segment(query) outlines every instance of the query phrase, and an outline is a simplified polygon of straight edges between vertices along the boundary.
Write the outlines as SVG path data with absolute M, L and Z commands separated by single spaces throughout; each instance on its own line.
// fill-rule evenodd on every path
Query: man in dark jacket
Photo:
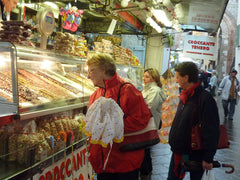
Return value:
M 201 162 L 203 170 L 199 168 L 199 171 L 190 172 L 190 176 L 191 180 L 201 180 L 202 175 L 204 170 L 211 170 L 213 166 L 212 162 L 218 145 L 219 133 L 219 119 L 218 110 L 216 102 L 213 98 L 200 84 L 198 80 L 198 69 L 196 65 L 191 62 L 185 62 L 180 64 L 175 68 L 176 74 L 176 80 L 180 87 L 183 89 L 180 96 L 180 102 L 170 131 L 169 138 L 169 143 L 173 152 L 171 160 L 169 169 L 168 180 L 178 180 L 183 179 L 185 174 L 184 170 L 181 165 L 183 161 L 189 160 L 194 161 Z M 201 123 L 202 141 L 202 150 L 193 150 L 193 145 L 191 141 L 191 134 L 192 127 L 196 126 L 199 123 Z
M 208 86 L 208 76 L 204 70 L 203 67 L 200 71 L 199 77 L 200 85 L 201 85 L 205 88 L 209 87 Z

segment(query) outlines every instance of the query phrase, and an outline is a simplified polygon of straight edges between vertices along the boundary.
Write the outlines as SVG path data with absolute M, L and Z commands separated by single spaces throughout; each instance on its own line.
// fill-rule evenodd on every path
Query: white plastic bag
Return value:
M 202 180 L 215 180 L 215 178 L 214 174 L 212 170 L 205 170 L 201 179 Z

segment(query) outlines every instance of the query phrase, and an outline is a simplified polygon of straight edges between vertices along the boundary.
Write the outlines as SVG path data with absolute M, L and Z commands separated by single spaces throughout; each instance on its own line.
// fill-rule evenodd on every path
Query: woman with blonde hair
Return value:
M 144 83 L 144 88 L 142 92 L 144 99 L 148 106 L 154 118 L 156 126 L 159 130 L 161 127 L 161 119 L 162 105 L 166 98 L 167 98 L 162 89 L 161 90 L 162 85 L 160 79 L 160 75 L 157 69 L 151 68 L 149 68 L 144 70 L 144 75 L 143 79 Z M 157 158 L 151 155 L 153 154 L 155 149 L 158 149 L 158 144 L 157 144 L 148 149 L 145 150 L 145 157 L 144 161 L 140 170 L 141 174 L 141 180 L 150 179 L 150 175 L 152 170 L 152 179 L 159 179 L 155 173 L 156 172 L 158 172 L 159 168 L 157 159 L 152 161 L 152 158 Z
M 143 79 L 144 83 L 144 88 L 142 92 L 144 98 L 146 103 L 147 103 L 149 109 L 150 109 L 153 116 L 155 120 L 156 127 L 159 128 L 161 121 L 162 103 L 165 101 L 166 97 L 166 96 L 161 88 L 162 88 L 162 85 L 160 79 L 160 75 L 157 69 L 151 68 L 149 68 L 144 70 L 144 75 Z
M 132 151 L 128 151 L 124 152 L 120 151 L 121 144 L 113 142 L 112 147 L 109 145 L 105 148 L 101 147 L 101 145 L 89 142 L 89 156 L 88 158 L 94 170 L 97 175 L 98 180 L 139 180 L 139 169 L 141 165 L 144 158 L 144 151 L 143 149 Z M 93 82 L 94 86 L 98 87 L 94 93 L 90 96 L 89 103 L 89 108 L 97 100 L 102 97 L 111 98 L 117 102 L 119 89 L 120 87 L 125 81 L 117 74 L 116 69 L 115 60 L 109 55 L 100 53 L 92 56 L 86 63 L 88 67 L 88 78 Z M 138 131 L 144 129 L 147 125 L 151 117 L 151 113 L 143 99 L 142 93 L 138 90 L 131 84 L 126 84 L 121 88 L 120 95 L 120 100 L 119 104 L 121 108 L 124 113 L 124 133 L 130 133 Z M 110 149 L 111 148 L 111 152 L 109 155 Z M 107 162 L 106 166 L 105 164 L 106 160 Z

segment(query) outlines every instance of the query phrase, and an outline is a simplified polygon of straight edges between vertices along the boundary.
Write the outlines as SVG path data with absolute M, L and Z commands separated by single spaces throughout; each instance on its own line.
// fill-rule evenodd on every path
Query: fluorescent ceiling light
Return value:
M 146 22 L 150 24 L 150 26 L 151 26 L 159 33 L 163 32 L 162 31 L 162 28 L 150 17 L 149 16 L 146 20 Z
M 162 22 L 165 26 L 170 27 L 172 26 L 172 22 L 168 20 L 168 19 L 164 11 L 162 10 L 153 10 L 151 11 L 158 21 Z
M 48 5 L 54 9 L 59 9 L 57 5 L 56 4 L 52 2 L 47 1 L 43 3 L 47 5 Z
M 130 0 L 121 0 L 121 6 L 125 8 L 126 7 L 127 7 Z
M 107 31 L 107 33 L 112 35 L 116 26 L 117 20 L 113 19 L 112 19 L 111 23 Z

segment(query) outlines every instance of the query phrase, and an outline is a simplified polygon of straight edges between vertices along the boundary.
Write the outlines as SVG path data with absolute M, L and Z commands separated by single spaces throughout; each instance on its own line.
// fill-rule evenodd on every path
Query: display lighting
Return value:
M 159 33 L 163 32 L 162 31 L 162 28 L 150 17 L 149 16 L 146 20 L 146 22 L 150 24 L 150 26 L 151 26 Z
M 174 12 L 175 12 L 177 17 L 179 18 L 177 19 L 181 19 L 184 18 L 184 11 L 183 6 L 180 2 L 179 4 L 176 4 L 174 8 Z
M 169 9 L 174 9 L 174 7 L 171 1 L 172 0 L 163 0 L 163 5 L 167 7 Z
M 123 70 L 124 72 L 128 72 L 128 68 L 124 68 Z
M 107 31 L 107 34 L 111 34 L 112 35 L 116 26 L 117 20 L 113 19 L 112 20 L 109 27 Z
M 6 62 L 1 60 L 0 63 L 0 67 L 5 67 L 6 66 Z
M 51 65 L 52 67 L 52 62 L 47 60 L 44 60 L 41 65 L 41 69 L 50 69 Z
M 125 7 L 123 8 L 127 7 L 130 0 L 121 0 L 121 7 Z
M 57 5 L 56 4 L 52 2 L 47 1 L 43 3 L 46 4 L 53 8 L 53 9 L 57 9 L 58 10 L 59 9 Z
M 162 10 L 151 10 L 151 11 L 158 21 L 162 22 L 165 26 L 170 27 L 172 26 L 172 22 L 168 20 L 168 19 L 164 11 Z
M 5 68 L 7 64 L 9 64 L 11 62 L 10 58 L 3 55 L 1 57 L 0 55 L 1 62 L 0 60 L 0 65 L 1 69 L 3 66 Z

